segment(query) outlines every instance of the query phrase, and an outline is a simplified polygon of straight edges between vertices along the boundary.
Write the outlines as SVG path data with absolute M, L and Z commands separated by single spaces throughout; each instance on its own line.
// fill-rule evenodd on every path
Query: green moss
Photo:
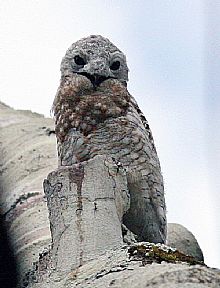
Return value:
M 202 262 L 197 260 L 192 256 L 186 255 L 178 250 L 160 243 L 157 244 L 145 242 L 141 242 L 131 246 L 128 250 L 129 255 L 132 259 L 133 260 L 141 260 L 143 265 L 145 265 L 149 263 L 154 263 L 152 262 L 160 263 L 164 261 L 170 263 L 176 263 L 183 262 L 187 263 L 191 265 L 199 264 L 202 265 L 206 265 Z

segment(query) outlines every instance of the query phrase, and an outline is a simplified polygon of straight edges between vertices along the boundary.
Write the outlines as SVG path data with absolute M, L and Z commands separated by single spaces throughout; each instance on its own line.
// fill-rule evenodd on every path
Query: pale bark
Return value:
M 88 261 L 97 257 L 109 249 L 120 247 L 123 243 L 121 228 L 122 216 L 129 207 L 129 199 L 127 187 L 126 176 L 124 171 L 117 171 L 117 166 L 109 159 L 98 156 L 93 159 L 78 165 L 74 165 L 70 167 L 61 167 L 57 170 L 49 174 L 48 178 L 44 181 L 45 192 L 47 199 L 52 238 L 52 247 L 51 254 L 53 265 L 60 274 L 67 273 L 81 266 Z
M 5 217 L 10 236 L 15 253 L 18 258 L 20 272 L 22 273 L 28 269 L 34 261 L 37 261 L 42 248 L 51 242 L 47 209 L 43 191 L 42 183 L 47 174 L 57 166 L 56 143 L 53 126 L 53 120 L 46 118 L 39 114 L 28 111 L 23 111 L 15 110 L 0 102 L 0 198 L 1 212 Z

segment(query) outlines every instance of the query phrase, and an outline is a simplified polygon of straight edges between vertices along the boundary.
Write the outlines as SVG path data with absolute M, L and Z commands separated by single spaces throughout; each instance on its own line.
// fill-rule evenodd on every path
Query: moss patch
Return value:
M 184 262 L 189 264 L 190 265 L 194 265 L 199 264 L 205 266 L 204 262 L 196 260 L 193 256 L 186 255 L 183 253 L 174 248 L 159 243 L 157 244 L 146 242 L 141 242 L 131 246 L 128 250 L 129 256 L 132 260 L 141 260 L 143 265 L 150 264 L 154 262 L 157 263 L 167 262 L 170 263 L 177 263 Z

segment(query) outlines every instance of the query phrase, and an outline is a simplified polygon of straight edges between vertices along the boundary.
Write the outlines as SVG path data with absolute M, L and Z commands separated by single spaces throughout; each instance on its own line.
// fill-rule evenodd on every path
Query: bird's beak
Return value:
M 82 75 L 86 77 L 90 80 L 93 85 L 94 89 L 96 90 L 99 85 L 104 81 L 113 77 L 108 76 L 108 77 L 101 75 L 95 74 L 93 75 L 89 73 L 85 72 L 79 72 L 78 74 Z
M 94 60 L 89 62 L 88 64 L 84 66 L 78 74 L 84 75 L 85 76 L 90 80 L 94 87 L 95 90 L 103 81 L 104 81 L 110 78 L 113 78 L 109 70 L 108 64 L 105 60 L 101 59 L 97 58 L 99 59 L 94 59 Z
M 100 75 L 95 74 L 92 78 L 93 78 L 92 81 L 91 81 L 94 87 L 98 87 L 102 82 L 110 78 L 111 77 L 107 77 Z

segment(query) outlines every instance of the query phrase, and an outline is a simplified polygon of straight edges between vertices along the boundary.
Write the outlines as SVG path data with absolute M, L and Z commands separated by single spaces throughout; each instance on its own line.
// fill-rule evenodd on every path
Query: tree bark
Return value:
M 30 268 L 33 262 L 38 260 L 39 254 L 42 250 L 44 246 L 48 246 L 51 241 L 46 201 L 43 190 L 42 183 L 46 175 L 57 166 L 56 143 L 52 119 L 44 118 L 42 115 L 28 111 L 23 111 L 15 110 L 0 102 L 0 207 L 6 223 L 14 252 L 17 258 L 19 271 L 21 275 Z
M 51 254 L 53 265 L 60 274 L 66 273 L 81 266 L 88 261 L 96 258 L 107 250 L 120 247 L 123 243 L 121 228 L 122 217 L 129 207 L 129 196 L 127 188 L 126 172 L 122 170 L 118 171 L 118 167 L 109 159 L 98 156 L 87 162 L 69 167 L 61 167 L 57 170 L 49 174 L 48 178 L 44 182 L 45 194 L 46 194 L 52 238 L 52 247 Z

